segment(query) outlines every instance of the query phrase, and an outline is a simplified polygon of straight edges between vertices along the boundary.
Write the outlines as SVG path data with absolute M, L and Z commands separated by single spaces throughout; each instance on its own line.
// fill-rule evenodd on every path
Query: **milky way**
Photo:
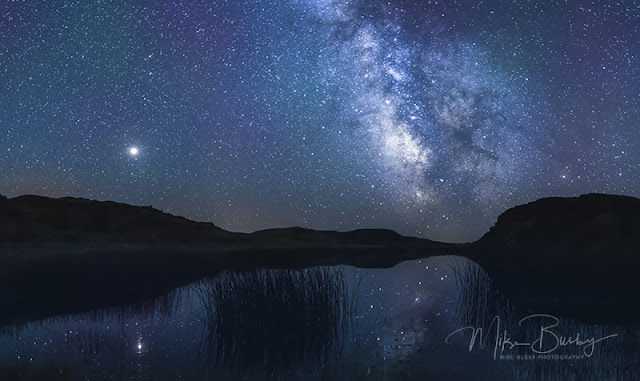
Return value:
M 258 0 L 254 1 L 135 2 L 90 1 L 2 2 L 0 13 L 0 193 L 11 196 L 27 193 L 113 200 L 154 207 L 233 230 L 248 231 L 270 227 L 298 225 L 319 229 L 390 228 L 405 234 L 455 241 L 477 239 L 506 208 L 542 197 L 604 192 L 640 196 L 640 55 L 640 6 L 630 3 L 595 2 L 588 5 L 562 2 L 452 1 L 418 1 Z
M 328 60 L 341 72 L 340 81 L 347 83 L 348 108 L 343 112 L 354 117 L 358 128 L 367 131 L 364 139 L 370 141 L 374 160 L 389 168 L 390 181 L 400 193 L 398 196 L 430 209 L 436 208 L 447 198 L 470 197 L 475 203 L 494 204 L 526 175 L 524 161 L 534 159 L 537 149 L 534 134 L 544 134 L 527 115 L 527 108 L 534 108 L 524 94 L 526 90 L 510 81 L 474 43 L 443 38 L 438 31 L 430 34 L 431 23 L 424 24 L 426 31 L 415 40 L 404 36 L 401 26 L 391 21 L 362 22 L 355 5 L 338 7 L 336 2 L 322 2 L 317 14 L 332 25 L 331 33 L 335 35 L 346 29 L 351 35 L 346 39 L 329 40 L 338 52 Z

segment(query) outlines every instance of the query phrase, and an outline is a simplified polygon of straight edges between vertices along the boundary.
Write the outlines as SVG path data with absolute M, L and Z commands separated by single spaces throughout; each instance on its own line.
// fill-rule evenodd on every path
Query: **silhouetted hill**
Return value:
M 349 246 L 412 245 L 424 248 L 446 246 L 427 240 L 402 236 L 392 230 L 366 229 L 347 232 L 317 231 L 298 227 L 262 230 L 251 234 L 229 232 L 210 223 L 196 222 L 148 207 L 142 207 L 107 201 L 97 201 L 73 197 L 55 198 L 28 195 L 9 199 L 0 196 L 0 243 L 61 244 L 86 245 L 98 243 L 112 244 L 125 243 L 144 245 L 176 244 L 203 247 L 214 244 L 238 244 L 240 248 L 269 249 L 276 247 L 291 249 L 302 245 L 325 246 L 345 245 Z
M 496 286 L 521 305 L 534 306 L 539 311 L 552 311 L 563 314 L 572 314 L 579 310 L 582 315 L 612 318 L 619 316 L 638 316 L 640 308 L 633 300 L 640 285 L 640 278 L 636 275 L 640 264 L 640 200 L 632 197 L 597 194 L 587 194 L 579 197 L 559 198 L 546 198 L 510 209 L 501 215 L 494 226 L 478 241 L 469 246 L 469 256 L 486 270 L 496 282 Z
M 171 215 L 149 207 L 139 207 L 108 201 L 104 202 L 68 197 L 58 199 L 38 196 L 27 195 L 0 201 L 0 226 L 0 241 L 11 242 L 42 242 L 46 243 L 59 242 L 101 242 L 160 243 L 164 242 L 187 243 L 214 242 L 236 242 L 242 239 L 242 235 L 228 232 L 210 223 L 194 222 L 182 217 Z
M 637 252 L 640 247 L 640 199 L 624 196 L 597 194 L 587 194 L 579 197 L 559 198 L 545 198 L 509 209 L 500 216 L 495 225 L 473 246 L 514 250 L 533 250 L 546 249 L 579 251 L 584 253 L 617 251 L 615 252 Z
M 324 231 L 319 231 L 297 227 L 290 227 L 292 228 L 270 229 L 258 231 L 251 234 L 252 238 L 262 241 L 298 241 L 331 244 L 371 244 L 409 242 L 430 242 L 427 240 L 402 236 L 394 231 L 386 229 L 362 229 L 346 232 Z

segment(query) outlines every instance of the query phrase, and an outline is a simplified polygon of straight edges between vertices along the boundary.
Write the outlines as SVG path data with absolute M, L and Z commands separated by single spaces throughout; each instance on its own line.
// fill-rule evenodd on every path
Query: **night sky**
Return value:
M 542 197 L 602 192 L 640 196 L 640 3 L 633 1 L 409 1 L 405 0 L 105 1 L 7 1 L 0 1 L 0 193 L 11 197 L 19 195 L 74 196 L 147 205 L 239 232 L 295 225 L 318 229 L 390 228 L 404 234 L 450 241 L 478 239 L 506 208 Z

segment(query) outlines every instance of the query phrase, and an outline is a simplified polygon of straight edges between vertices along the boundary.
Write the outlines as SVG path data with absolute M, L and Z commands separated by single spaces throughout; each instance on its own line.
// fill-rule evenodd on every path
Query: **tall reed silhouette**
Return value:
M 214 277 L 206 279 L 194 286 L 194 290 L 200 299 L 203 307 L 202 316 L 205 322 L 203 336 L 203 351 L 208 357 L 208 366 L 218 372 L 222 370 L 232 374 L 298 374 L 306 372 L 317 373 L 319 369 L 335 364 L 341 358 L 345 339 L 352 329 L 355 315 L 353 293 L 349 294 L 342 270 L 338 268 L 318 267 L 301 270 L 280 269 L 276 270 L 261 269 L 242 273 L 224 272 Z

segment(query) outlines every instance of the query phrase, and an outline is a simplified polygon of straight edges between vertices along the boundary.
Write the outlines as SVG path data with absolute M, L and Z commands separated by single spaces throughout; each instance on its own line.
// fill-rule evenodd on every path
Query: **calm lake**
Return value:
M 469 260 L 445 256 L 401 263 L 389 269 L 360 269 L 349 266 L 319 267 L 300 270 L 263 269 L 247 272 L 223 272 L 142 304 L 94 311 L 77 315 L 55 317 L 37 322 L 21 322 L 0 328 L 0 380 L 206 380 L 265 379 L 322 380 L 351 379 L 398 380 L 640 380 L 640 324 L 589 324 L 513 305 L 493 287 L 487 274 Z

